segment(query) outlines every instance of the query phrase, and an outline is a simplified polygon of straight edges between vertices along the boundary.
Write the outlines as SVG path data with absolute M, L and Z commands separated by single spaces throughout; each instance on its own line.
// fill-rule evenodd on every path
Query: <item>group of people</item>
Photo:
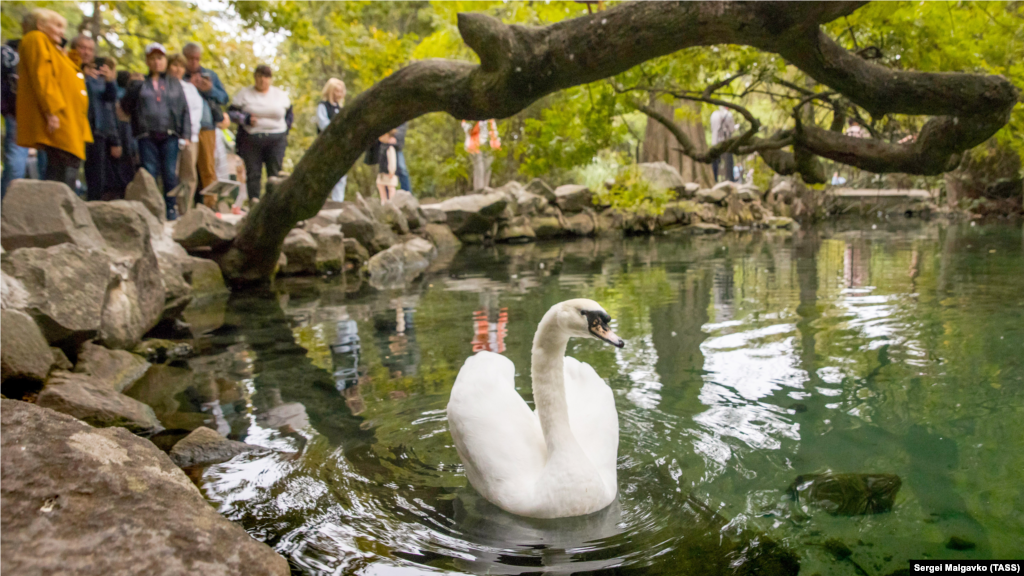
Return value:
M 3 115 L 5 126 L 2 192 L 5 196 L 11 181 L 25 177 L 38 167 L 38 178 L 62 182 L 91 201 L 123 198 L 139 167 L 145 169 L 162 187 L 169 221 L 201 201 L 196 192 L 235 175 L 241 194 L 233 209 L 240 212 L 241 200 L 259 201 L 264 168 L 269 177 L 280 173 L 294 116 L 289 94 L 273 85 L 273 70 L 265 64 L 254 68 L 254 85 L 240 89 L 231 99 L 217 73 L 203 66 L 203 46 L 193 42 L 185 45 L 179 54 L 171 54 L 161 43 L 153 42 L 145 47 L 146 74 L 119 69 L 115 57 L 96 57 L 96 42 L 85 34 L 66 40 L 67 20 L 55 11 L 37 7 L 22 20 L 23 37 L 3 45 Z M 380 136 L 379 142 L 368 154 L 366 162 L 379 165 L 378 185 L 382 201 L 390 200 L 397 189 L 412 189 L 404 153 L 407 124 Z M 486 141 L 494 150 L 500 145 L 494 121 L 467 123 L 467 146 L 475 162 L 474 190 L 489 185 L 490 154 L 479 144 Z M 314 116 L 319 134 L 341 113 L 347 91 L 344 82 L 332 77 L 325 85 Z M 342 177 L 332 190 L 330 200 L 344 202 L 347 177 Z M 232 139 L 238 162 L 233 167 L 228 153 Z M 227 130 L 233 122 L 239 128 L 233 138 Z M 79 171 L 84 171 L 84 194 L 79 185 Z M 32 166 L 28 160 L 33 153 L 38 161 Z
M 95 40 L 83 34 L 66 41 L 67 22 L 60 14 L 46 9 L 34 9 L 22 20 L 23 36 L 3 46 L 3 115 L 5 123 L 3 195 L 12 180 L 26 176 L 30 148 L 36 150 L 40 178 L 63 182 L 77 192 L 79 172 L 83 159 L 87 200 L 123 199 L 127 186 L 140 166 L 161 182 L 170 220 L 196 202 L 195 191 L 230 177 L 232 171 L 227 159 L 228 137 L 223 131 L 234 121 L 239 127 L 234 146 L 245 167 L 236 174 L 250 197 L 258 200 L 264 166 L 269 176 L 280 172 L 293 116 L 289 95 L 273 86 L 273 72 L 264 64 L 254 69 L 255 85 L 241 89 L 231 101 L 217 73 L 202 65 L 203 46 L 187 43 L 180 54 L 169 54 L 162 44 L 154 42 L 145 47 L 147 74 L 118 71 L 115 58 L 96 58 Z

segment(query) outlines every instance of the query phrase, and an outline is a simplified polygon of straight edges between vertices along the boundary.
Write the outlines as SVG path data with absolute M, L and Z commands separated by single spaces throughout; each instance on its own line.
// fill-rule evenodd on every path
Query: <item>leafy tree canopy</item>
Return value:
M 147 42 L 160 41 L 174 52 L 191 40 L 206 46 L 208 66 L 215 68 L 231 92 L 251 83 L 251 71 L 258 62 L 257 47 L 271 54 L 277 84 L 291 93 L 298 119 L 290 141 L 289 160 L 296 161 L 317 136 L 313 116 L 323 84 L 333 76 L 347 82 L 348 100 L 412 61 L 433 58 L 478 61 L 457 30 L 458 12 L 483 12 L 510 24 L 545 25 L 584 15 L 590 8 L 577 2 L 423 2 L 299 2 L 279 0 L 232 1 L 217 10 L 204 10 L 195 2 L 100 1 L 85 3 L 47 2 L 4 2 L 2 26 L 4 40 L 19 36 L 21 15 L 37 5 L 55 9 L 68 17 L 71 30 L 84 29 L 98 36 L 98 54 L 112 54 L 130 69 L 144 70 L 142 51 Z M 879 139 L 894 141 L 916 134 L 926 118 L 891 114 L 877 117 L 839 97 L 820 97 L 794 110 L 808 95 L 827 91 L 778 56 L 747 47 L 725 46 L 688 49 L 646 62 L 614 78 L 554 93 L 500 123 L 504 148 L 495 165 L 496 180 L 544 175 L 554 180 L 585 177 L 598 164 L 629 164 L 643 138 L 644 117 L 636 107 L 656 99 L 673 104 L 679 94 L 698 96 L 712 83 L 732 78 L 712 95 L 745 108 L 760 122 L 759 139 L 793 127 L 797 116 L 827 129 L 839 109 L 845 119 L 860 118 Z M 1024 8 L 1021 2 L 882 2 L 870 4 L 828 25 L 825 30 L 844 47 L 895 70 L 958 71 L 1004 75 L 1019 87 L 1024 85 Z M 469 163 L 462 148 L 462 132 L 457 119 L 441 114 L 431 114 L 412 121 L 407 144 L 413 187 L 423 195 L 445 196 L 465 190 Z M 1024 154 L 1024 111 L 1018 105 L 1010 121 L 994 138 L 1003 146 Z M 265 37 L 272 33 L 284 36 L 275 53 L 267 49 Z M 686 108 L 677 107 L 675 122 L 694 120 Z M 699 110 L 705 126 L 714 106 L 704 102 Z M 356 181 L 369 180 L 356 169 Z

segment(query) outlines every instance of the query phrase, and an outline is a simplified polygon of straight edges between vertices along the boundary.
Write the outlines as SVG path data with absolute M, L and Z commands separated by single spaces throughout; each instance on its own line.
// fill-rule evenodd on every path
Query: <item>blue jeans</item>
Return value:
M 139 138 L 138 145 L 141 163 L 143 168 L 152 175 L 155 179 L 159 177 L 162 181 L 165 200 L 169 218 L 176 205 L 176 198 L 166 196 L 178 185 L 176 170 L 179 150 L 178 137 L 169 137 L 162 140 L 157 140 L 150 138 Z
M 397 151 L 397 166 L 396 171 L 399 181 L 401 190 L 411 191 L 411 185 L 409 177 L 409 173 L 403 151 Z
M 15 115 L 3 115 L 5 126 L 5 133 L 3 147 L 3 161 L 2 184 L 0 188 L 0 198 L 6 195 L 7 189 L 12 180 L 24 178 L 26 173 L 26 166 L 28 155 L 28 149 L 17 145 L 16 140 L 17 125 Z

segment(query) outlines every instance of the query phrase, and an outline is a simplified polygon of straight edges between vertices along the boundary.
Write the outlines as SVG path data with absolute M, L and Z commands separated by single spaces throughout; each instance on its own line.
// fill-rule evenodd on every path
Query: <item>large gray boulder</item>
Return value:
M 586 208 L 593 208 L 592 200 L 593 196 L 592 192 L 584 185 L 563 185 L 555 189 L 554 192 L 556 203 L 563 213 L 579 212 Z
M 404 235 L 409 234 L 410 226 L 405 216 L 399 208 L 391 202 L 386 202 L 382 208 L 382 221 L 389 226 L 396 234 Z
M 187 272 L 190 257 L 185 249 L 173 239 L 164 226 L 141 202 L 133 201 L 117 201 L 122 202 L 130 207 L 141 217 L 145 220 L 150 230 L 150 241 L 157 258 L 165 294 L 165 298 L 163 314 L 163 318 L 177 318 L 181 312 L 192 300 L 191 287 L 185 276 Z
M 107 244 L 116 274 L 116 282 L 108 292 L 103 314 L 103 322 L 100 335 L 104 344 L 110 347 L 124 349 L 133 347 L 141 337 L 158 323 L 163 313 L 165 302 L 164 283 L 158 261 L 151 240 L 151 229 L 145 218 L 137 212 L 133 201 L 89 202 L 89 210 L 97 227 Z
M 549 203 L 554 204 L 558 201 L 552 188 L 543 180 L 539 178 L 535 178 L 525 186 L 525 191 L 534 194 L 538 195 L 546 199 Z
M 709 203 L 721 203 L 726 198 L 728 191 L 718 187 L 711 189 L 701 189 L 696 194 L 696 199 L 698 202 Z
M 446 222 L 456 235 L 476 234 L 485 234 L 491 231 L 495 222 L 502 216 L 509 201 L 503 192 L 490 192 L 482 194 L 473 194 L 451 198 L 435 205 L 446 213 Z
M 740 200 L 747 202 L 751 202 L 755 200 L 760 200 L 763 195 L 760 189 L 752 184 L 745 183 L 738 186 L 737 189 L 737 194 Z
M 46 248 L 23 248 L 3 255 L 1 265 L 4 273 L 19 280 L 27 295 L 24 311 L 34 318 L 48 342 L 62 347 L 75 346 L 98 335 L 101 328 L 105 298 L 113 276 L 111 260 L 105 252 L 89 250 L 68 243 Z
M 4 272 L 0 270 L 0 309 L 22 309 L 26 307 L 29 299 L 29 295 L 20 281 Z
M 158 431 L 161 427 L 151 407 L 116 391 L 112 386 L 89 375 L 62 371 L 53 371 L 39 394 L 36 402 L 39 406 L 67 414 L 96 427 L 123 427 L 135 433 L 146 434 Z
M 126 188 L 125 200 L 141 202 L 152 215 L 162 223 L 166 221 L 166 202 L 154 178 L 144 168 L 139 168 L 133 180 Z
M 375 219 L 353 202 L 340 203 L 342 212 L 338 217 L 337 222 L 341 227 L 342 232 L 346 238 L 353 238 L 372 253 L 378 252 L 389 248 L 399 242 L 398 238 L 387 225 L 380 221 Z M 364 201 L 365 204 L 374 205 Z
M 659 189 L 667 189 L 675 192 L 680 196 L 684 195 L 686 191 L 686 183 L 678 171 L 675 167 L 663 161 L 657 162 L 641 163 L 636 166 L 641 176 L 653 187 Z
M 10 251 L 25 247 L 46 248 L 64 243 L 71 243 L 87 249 L 102 250 L 106 246 L 95 226 L 86 204 L 80 199 L 63 183 L 33 180 L 16 180 L 11 184 L 3 202 L 0 229 L 3 249 Z
M 131 386 L 143 376 L 150 367 L 150 363 L 140 356 L 124 350 L 111 350 L 95 344 L 87 342 L 80 348 L 77 363 L 73 368 L 74 372 L 90 376 L 94 380 L 107 385 L 116 392 L 122 392 Z
M 13 381 L 34 382 L 44 382 L 54 361 L 54 356 L 47 342 L 32 318 L 23 312 L 15 310 L 1 310 L 0 315 L 0 378 L 6 383 Z
M 516 199 L 516 215 L 523 216 L 530 216 L 542 213 L 549 205 L 547 199 L 539 195 L 529 192 L 524 189 L 521 189 L 514 192 Z
M 215 464 L 226 461 L 240 454 L 255 451 L 263 451 L 262 447 L 228 439 L 210 428 L 204 426 L 200 426 L 175 444 L 169 454 L 173 463 L 180 467 Z
M 420 208 L 419 202 L 410 192 L 402 190 L 397 190 L 395 195 L 389 202 L 397 206 L 404 216 L 408 224 L 409 228 L 415 230 L 421 228 L 426 222 L 426 218 Z
M 565 230 L 569 233 L 578 236 L 590 236 L 594 234 L 596 226 L 596 216 L 593 210 L 588 209 L 577 213 L 569 215 L 565 217 Z
M 328 226 L 320 226 L 314 225 L 309 228 L 310 235 L 316 242 L 317 248 L 315 258 L 315 271 L 320 274 L 329 273 L 336 273 L 343 270 L 345 259 L 345 238 L 338 224 Z
M 544 215 L 531 218 L 531 225 L 537 238 L 551 238 L 561 236 L 565 234 L 565 230 L 562 223 L 561 219 L 554 215 Z
M 224 294 L 228 292 L 220 266 L 214 261 L 204 258 L 189 256 L 184 264 L 185 274 L 188 279 L 194 297 L 201 297 L 213 295 Z
M 434 244 L 422 238 L 414 237 L 403 243 L 404 247 L 407 249 L 418 253 L 428 260 L 433 260 L 437 254 L 437 250 Z
M 176 223 L 174 228 L 173 239 L 189 251 L 197 251 L 205 249 L 217 250 L 223 248 L 235 238 L 237 231 L 235 226 L 217 217 L 215 212 L 203 205 L 199 205 L 180 218 Z
M 290 570 L 285 559 L 216 512 L 184 473 L 151 442 L 120 429 L 95 429 L 71 417 L 22 402 L 0 399 L 2 493 L 3 525 L 0 535 L 0 559 L 5 573 L 22 575 L 57 574 L 68 576 L 155 574 L 166 576 L 191 576 L 199 574 L 270 576 L 287 576 Z
M 361 211 L 372 219 L 378 222 L 384 222 L 386 219 L 385 209 L 377 195 L 366 196 L 358 194 L 356 196 L 355 203 Z
M 361 245 L 358 241 L 353 238 L 343 238 L 344 246 L 344 254 L 345 262 L 353 268 L 358 269 L 368 262 L 370 255 L 366 248 Z
M 338 220 L 343 210 L 339 208 L 325 209 L 327 208 L 321 210 L 313 217 L 305 221 L 305 227 L 308 229 L 311 225 L 328 226 L 338 224 Z
M 428 223 L 443 224 L 447 222 L 447 214 L 443 209 L 439 207 L 439 204 L 430 204 L 426 205 L 421 205 L 421 210 Z
M 462 243 L 446 224 L 429 223 L 424 226 L 424 231 L 440 252 L 448 252 L 456 250 L 461 247 Z
M 309 233 L 299 228 L 294 228 L 287 235 L 282 246 L 282 250 L 288 260 L 280 270 L 280 274 L 313 274 L 316 270 L 316 257 L 317 243 Z
M 517 216 L 502 224 L 495 239 L 500 242 L 515 241 L 528 241 L 535 238 L 536 234 L 530 224 L 530 219 L 526 216 Z
M 412 241 L 398 244 L 371 257 L 368 264 L 371 285 L 378 289 L 399 288 L 414 279 L 429 266 L 431 252 L 435 247 L 423 239 L 415 239 L 420 242 Z

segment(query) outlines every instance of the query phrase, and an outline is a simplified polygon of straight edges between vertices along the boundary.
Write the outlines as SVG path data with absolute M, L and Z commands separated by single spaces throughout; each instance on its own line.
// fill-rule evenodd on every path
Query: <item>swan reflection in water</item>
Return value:
M 458 569 L 474 573 L 503 574 L 517 574 L 523 572 L 535 572 L 542 567 L 548 573 L 576 573 L 613 567 L 623 562 L 618 554 L 603 558 L 582 560 L 580 554 L 605 548 L 602 543 L 626 533 L 621 506 L 618 497 L 606 508 L 588 515 L 554 519 L 540 519 L 513 515 L 490 503 L 471 488 L 458 491 L 454 504 L 454 528 L 461 539 L 476 544 L 468 553 L 472 558 L 457 555 L 455 563 Z

